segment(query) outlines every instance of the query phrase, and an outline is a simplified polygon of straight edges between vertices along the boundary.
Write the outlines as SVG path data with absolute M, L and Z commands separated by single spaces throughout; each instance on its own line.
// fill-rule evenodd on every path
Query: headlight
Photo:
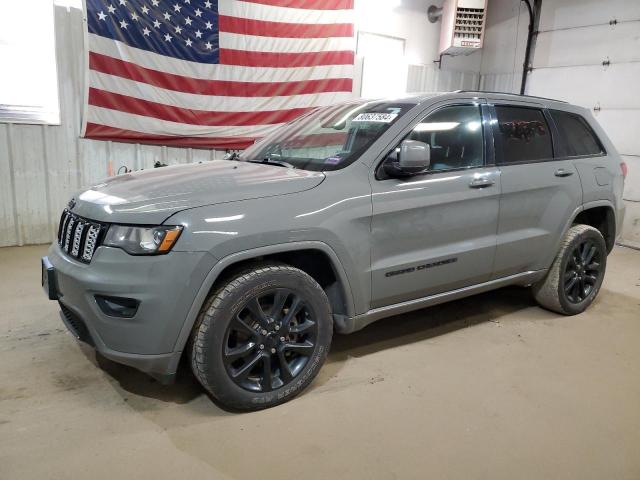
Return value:
M 176 242 L 179 237 L 183 227 L 178 226 L 139 227 L 131 226 L 111 225 L 109 228 L 104 240 L 103 245 L 120 248 L 133 255 L 148 255 L 168 253 Z

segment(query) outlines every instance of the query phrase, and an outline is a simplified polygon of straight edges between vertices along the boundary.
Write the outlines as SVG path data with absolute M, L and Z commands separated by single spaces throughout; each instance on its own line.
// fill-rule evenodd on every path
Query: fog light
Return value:
M 135 299 L 122 297 L 118 297 L 99 295 L 95 295 L 95 298 L 98 305 L 102 312 L 109 316 L 124 318 L 132 318 L 136 313 L 140 302 Z

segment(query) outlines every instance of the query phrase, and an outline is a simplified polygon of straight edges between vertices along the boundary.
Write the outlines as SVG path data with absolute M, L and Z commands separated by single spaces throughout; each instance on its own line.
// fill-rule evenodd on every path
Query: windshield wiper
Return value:
M 294 169 L 297 168 L 293 165 L 287 162 L 265 158 L 262 160 L 248 160 L 249 163 L 259 163 L 273 165 L 285 167 Z
M 229 152 L 227 153 L 226 153 L 223 159 L 225 160 L 236 161 L 240 161 L 241 159 L 241 154 L 237 152 Z

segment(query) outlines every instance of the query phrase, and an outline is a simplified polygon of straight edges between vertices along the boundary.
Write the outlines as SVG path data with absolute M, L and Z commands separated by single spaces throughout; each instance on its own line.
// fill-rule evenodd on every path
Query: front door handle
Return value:
M 562 168 L 561 168 L 557 170 L 556 169 L 555 176 L 558 177 L 567 177 L 573 175 L 574 172 L 573 171 L 569 171 Z
M 469 185 L 470 188 L 484 188 L 489 187 L 495 184 L 495 181 L 489 177 L 477 177 L 472 180 Z

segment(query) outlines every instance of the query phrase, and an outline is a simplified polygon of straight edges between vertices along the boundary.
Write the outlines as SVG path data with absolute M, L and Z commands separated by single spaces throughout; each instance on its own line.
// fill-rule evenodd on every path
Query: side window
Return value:
M 553 158 L 552 140 L 546 120 L 540 109 L 510 106 L 496 106 L 497 124 L 493 129 L 498 141 L 496 147 L 502 151 L 502 163 L 513 163 L 539 161 Z
M 550 109 L 550 113 L 558 129 L 560 139 L 557 140 L 564 156 L 599 155 L 605 151 L 593 131 L 584 118 L 579 115 Z
M 414 127 L 407 139 L 420 141 L 430 145 L 431 159 L 430 170 L 437 171 L 478 166 L 482 166 L 484 162 L 484 151 L 482 127 L 482 119 L 479 106 L 467 105 L 446 107 L 431 114 Z

